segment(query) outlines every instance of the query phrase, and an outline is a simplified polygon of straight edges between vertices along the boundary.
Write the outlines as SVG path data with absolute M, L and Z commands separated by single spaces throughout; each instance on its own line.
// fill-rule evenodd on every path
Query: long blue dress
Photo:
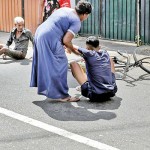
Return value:
M 31 78 L 30 87 L 38 87 L 38 94 L 43 95 L 47 96 L 46 97 L 54 99 L 65 98 L 69 96 L 68 91 L 67 78 L 68 62 L 62 42 L 63 37 L 67 31 L 69 31 L 74 34 L 78 33 L 79 29 L 80 31 L 81 23 L 79 18 L 73 11 L 73 9 L 69 8 L 61 8 L 57 10 L 48 18 L 48 19 L 37 28 L 35 35 L 33 58 Z

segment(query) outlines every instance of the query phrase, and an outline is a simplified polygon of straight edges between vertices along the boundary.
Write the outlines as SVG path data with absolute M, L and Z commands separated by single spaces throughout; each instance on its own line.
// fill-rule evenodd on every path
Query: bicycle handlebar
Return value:
M 127 52 L 126 51 L 127 56 L 122 53 L 118 50 L 117 53 L 118 51 L 118 55 L 119 53 L 122 57 L 126 58 L 127 62 L 125 63 L 125 67 L 123 72 L 123 76 L 122 79 L 124 79 L 127 75 L 128 70 L 130 65 L 130 58 Z
M 118 50 L 117 52 L 122 56 L 128 59 L 130 57 L 128 56 L 126 56 Z M 127 52 L 125 53 L 128 55 Z

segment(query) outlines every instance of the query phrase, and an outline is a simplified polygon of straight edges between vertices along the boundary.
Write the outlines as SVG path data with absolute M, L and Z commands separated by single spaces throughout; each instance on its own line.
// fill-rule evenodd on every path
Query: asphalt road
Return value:
M 86 99 L 82 97 L 80 102 L 74 103 L 63 103 L 49 100 L 46 97 L 37 95 L 36 88 L 30 88 L 29 86 L 32 60 L 27 59 L 20 61 L 15 61 L 12 59 L 3 60 L 0 55 L 0 150 L 77 150 L 92 150 L 96 149 L 107 150 L 115 150 L 116 148 L 122 150 L 150 150 L 150 101 L 149 95 L 150 79 L 150 75 L 145 75 L 145 72 L 138 68 L 130 70 L 129 74 L 137 80 L 127 78 L 126 81 L 118 80 L 117 79 L 118 91 L 115 97 L 110 101 L 102 103 L 91 103 Z M 100 40 L 101 45 L 106 49 L 114 51 L 118 50 L 125 50 L 131 54 L 136 47 L 134 43 L 123 43 L 115 41 Z M 80 96 L 80 93 L 75 90 L 77 83 L 72 76 L 70 70 L 68 70 L 68 77 L 69 93 L 73 96 Z M 84 47 L 85 37 L 81 37 L 73 40 L 74 44 Z M 9 34 L 0 32 L 0 42 L 5 43 Z M 27 57 L 28 59 L 32 55 L 32 51 L 29 50 Z
M 150 150 L 150 100 L 149 95 L 150 79 L 150 75 L 142 76 L 146 73 L 139 68 L 132 69 L 129 74 L 138 80 L 135 81 L 129 78 L 125 79 L 128 81 L 117 80 L 118 91 L 115 97 L 110 101 L 102 103 L 91 103 L 86 99 L 82 97 L 81 101 L 73 103 L 63 103 L 54 101 L 50 101 L 46 97 L 37 95 L 36 88 L 30 88 L 29 86 L 31 70 L 31 65 L 32 61 L 27 59 L 20 61 L 15 61 L 11 59 L 4 60 L 0 56 L 0 150 L 75 150 L 89 150 L 100 149 L 107 150 L 105 149 L 115 150 L 115 148 L 122 150 Z M 75 90 L 77 83 L 72 76 L 68 69 L 68 84 L 70 89 L 69 92 L 72 96 L 80 96 L 80 93 Z M 55 131 L 47 131 L 53 127 L 57 127 Z M 62 135 L 59 135 L 59 129 L 63 129 Z M 35 120 L 24 119 L 24 117 L 28 117 Z M 36 120 L 41 122 L 36 124 Z M 18 113 L 13 115 L 12 116 L 13 112 Z M 43 127 L 48 126 L 48 129 Z M 47 124 L 45 126 L 41 123 Z M 18 116 L 19 113 L 22 116 Z M 16 120 L 15 117 L 19 117 Z M 67 130 L 70 133 L 66 133 Z M 88 138 L 88 141 L 84 138 Z M 98 148 L 99 145 L 102 148 Z

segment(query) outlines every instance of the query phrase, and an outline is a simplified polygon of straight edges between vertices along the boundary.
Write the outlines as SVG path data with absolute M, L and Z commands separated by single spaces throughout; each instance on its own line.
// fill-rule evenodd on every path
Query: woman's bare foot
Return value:
M 62 99 L 58 99 L 59 102 L 67 102 L 71 97 L 70 96 Z
M 69 97 L 71 98 L 67 101 L 70 102 L 75 102 L 80 101 L 80 99 L 76 97 Z
M 60 102 L 75 102 L 80 101 L 80 99 L 76 97 L 70 97 L 69 95 L 69 97 L 62 99 L 57 100 Z

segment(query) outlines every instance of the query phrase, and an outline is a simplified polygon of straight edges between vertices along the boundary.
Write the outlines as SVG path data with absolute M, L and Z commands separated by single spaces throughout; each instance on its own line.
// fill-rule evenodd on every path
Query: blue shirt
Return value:
M 113 73 L 111 71 L 110 57 L 107 51 L 105 50 L 93 51 L 95 50 L 89 50 L 82 48 L 78 48 L 79 51 L 82 55 L 85 60 L 86 66 L 87 76 L 89 83 L 92 88 L 93 92 L 99 94 L 107 92 L 113 90 L 116 84 L 115 83 L 115 77 Z

